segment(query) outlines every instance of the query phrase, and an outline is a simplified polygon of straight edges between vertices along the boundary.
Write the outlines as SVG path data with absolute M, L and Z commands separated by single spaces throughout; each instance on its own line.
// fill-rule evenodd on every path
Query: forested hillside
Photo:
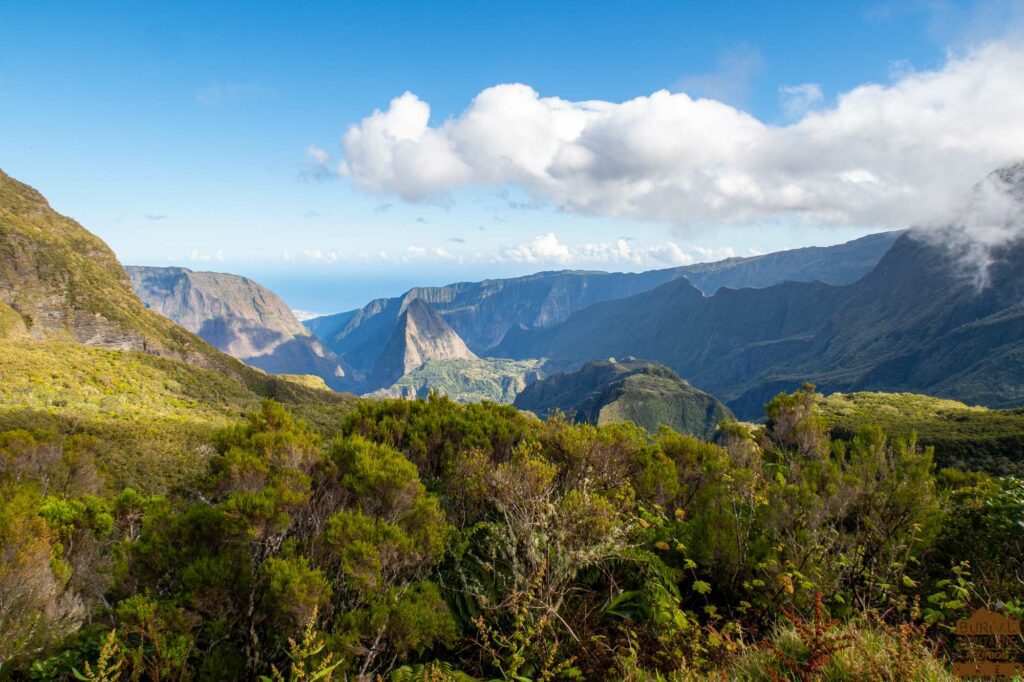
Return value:
M 720 423 L 734 418 L 730 410 L 715 397 L 694 388 L 666 367 L 633 358 L 613 359 L 588 363 L 575 373 L 559 373 L 526 387 L 516 398 L 514 406 L 544 417 L 560 412 L 573 421 L 601 425 L 623 422 L 634 423 L 655 434 L 663 426 L 678 432 L 709 439 L 714 435 Z
M 772 400 L 763 429 L 727 422 L 720 446 L 668 431 L 653 437 L 629 423 L 598 427 L 538 421 L 496 404 L 459 405 L 438 397 L 425 401 L 361 401 L 346 419 L 319 433 L 271 401 L 208 439 L 211 457 L 171 494 L 108 487 L 94 441 L 17 431 L 0 432 L 0 542 L 9 561 L 0 573 L 0 594 L 11 607 L 0 613 L 0 673 L 56 681 L 83 669 L 87 679 L 256 679 L 260 674 L 299 681 L 301 669 L 322 679 L 658 679 L 787 679 L 786 675 L 827 675 L 827 679 L 883 679 L 895 669 L 903 679 L 951 680 L 945 657 L 961 654 L 951 626 L 980 604 L 1020 618 L 1023 545 L 1020 481 L 933 469 L 931 452 L 867 426 L 849 440 L 830 440 L 814 392 L 802 391 Z M 1002 644 L 1008 656 L 1019 656 L 1019 643 L 1011 638 Z

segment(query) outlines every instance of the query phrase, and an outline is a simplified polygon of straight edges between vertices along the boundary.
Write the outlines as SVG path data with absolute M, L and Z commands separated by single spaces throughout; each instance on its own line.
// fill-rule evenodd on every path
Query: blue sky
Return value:
M 105 239 L 125 263 L 185 266 L 249 274 L 280 292 L 293 307 L 328 312 L 354 307 L 375 296 L 396 294 L 409 286 L 570 267 L 630 270 L 807 245 L 834 243 L 900 223 L 944 185 L 885 159 L 852 158 L 827 172 L 859 188 L 825 186 L 823 169 L 776 153 L 749 160 L 740 145 L 699 147 L 690 139 L 668 141 L 696 160 L 681 168 L 655 156 L 661 135 L 708 115 L 715 125 L 701 135 L 763 147 L 765 130 L 786 133 L 768 145 L 795 147 L 827 137 L 838 149 L 851 147 L 838 133 L 873 112 L 905 105 L 902 92 L 925 87 L 916 73 L 948 78 L 951 102 L 957 103 L 955 71 L 986 74 L 1015 59 L 1021 3 L 519 2 L 146 3 L 0 2 L 0 168 L 43 191 L 53 205 Z M 507 140 L 501 116 L 521 104 L 545 120 L 564 110 L 587 144 L 565 139 L 557 125 L 510 139 L 521 160 L 493 154 Z M 982 139 L 963 160 L 945 146 L 915 160 L 920 167 L 934 158 L 956 161 L 966 175 L 1002 159 L 999 147 Z M 711 170 L 716 188 L 754 188 L 712 202 L 694 179 L 706 180 Z M 860 109 L 840 106 L 840 97 L 874 82 L 885 92 L 862 91 Z M 956 140 L 973 113 L 934 124 Z M 886 123 L 883 141 L 861 137 L 883 147 L 906 136 Z M 627 109 L 618 105 L 660 91 L 667 94 Z M 414 126 L 407 145 L 386 131 Z M 426 103 L 430 112 L 426 128 L 413 124 Z M 702 97 L 720 107 L 702 112 L 692 104 Z M 359 140 L 341 141 L 351 126 L 362 126 Z M 570 165 L 555 173 L 547 151 Z M 408 91 L 408 109 L 389 104 Z M 528 90 L 488 89 L 519 82 Z M 375 110 L 386 133 L 373 128 Z

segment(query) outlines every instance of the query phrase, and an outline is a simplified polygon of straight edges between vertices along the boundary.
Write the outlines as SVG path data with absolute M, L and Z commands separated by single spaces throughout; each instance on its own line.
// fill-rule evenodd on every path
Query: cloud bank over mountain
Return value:
M 480 92 L 461 114 L 431 126 L 429 104 L 408 91 L 349 128 L 343 137 L 339 173 L 361 189 L 414 201 L 432 200 L 463 187 L 515 185 L 565 211 L 669 222 L 680 225 L 711 223 L 735 224 L 794 215 L 814 224 L 902 227 L 915 222 L 929 224 L 964 202 L 964 190 L 989 171 L 1024 157 L 1024 45 L 1004 39 L 949 56 L 939 69 L 922 71 L 901 68 L 886 84 L 866 83 L 827 101 L 812 83 L 786 89 L 791 124 L 769 124 L 725 102 L 664 90 L 623 102 L 568 100 L 541 95 L 525 84 L 500 84 Z M 321 149 L 308 156 L 322 165 L 332 163 Z

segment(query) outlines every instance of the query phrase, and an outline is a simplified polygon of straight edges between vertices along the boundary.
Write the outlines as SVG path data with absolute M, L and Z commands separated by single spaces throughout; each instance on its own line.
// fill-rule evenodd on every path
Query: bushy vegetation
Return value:
M 210 443 L 215 431 L 237 421 L 245 413 L 258 408 L 262 396 L 241 382 L 218 371 L 201 369 L 184 363 L 139 352 L 109 351 L 74 343 L 56 342 L 37 343 L 0 340 L 0 429 L 22 428 L 37 434 L 89 434 L 103 444 L 98 463 L 109 491 L 132 487 L 162 492 L 185 482 L 200 472 L 212 450 Z M 286 404 L 320 428 L 338 424 L 355 398 L 267 377 L 260 390 Z
M 965 404 L 957 401 L 909 393 L 858 392 L 849 394 L 835 393 L 822 400 L 821 409 L 835 437 L 848 440 L 863 427 L 873 425 L 881 427 L 892 437 L 909 438 L 916 436 L 920 444 L 934 447 L 937 466 L 981 470 L 997 475 L 1024 475 L 1024 409 L 994 410 Z
M 867 425 L 848 439 L 833 440 L 813 387 L 772 400 L 764 427 L 725 422 L 718 445 L 665 429 L 654 436 L 631 423 L 597 426 L 531 419 L 510 407 L 489 403 L 461 405 L 447 399 L 361 401 L 332 428 L 315 427 L 269 400 L 209 436 L 210 456 L 173 490 L 112 489 L 104 478 L 102 443 L 88 436 L 10 430 L 0 434 L 0 557 L 0 675 L 31 679 L 506 680 L 605 679 L 640 680 L 948 680 L 947 660 L 966 645 L 950 636 L 954 622 L 981 604 L 1017 618 L 1024 614 L 1024 485 L 1017 479 L 934 468 L 931 450 Z

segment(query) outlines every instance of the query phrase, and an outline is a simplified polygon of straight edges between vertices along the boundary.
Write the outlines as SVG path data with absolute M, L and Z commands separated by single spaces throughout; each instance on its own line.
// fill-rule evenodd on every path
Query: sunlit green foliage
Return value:
M 499 679 L 879 679 L 880 670 L 899 670 L 904 679 L 948 680 L 942 656 L 960 652 L 949 633 L 953 623 L 981 604 L 1019 618 L 1024 610 L 1018 555 L 1024 557 L 1024 494 L 1019 480 L 951 470 L 934 473 L 931 450 L 867 424 L 846 440 L 832 440 L 813 386 L 771 401 L 765 426 L 726 422 L 715 444 L 665 429 L 654 435 L 632 424 L 574 425 L 557 416 L 544 423 L 495 404 L 461 405 L 438 396 L 419 401 L 362 401 L 334 431 L 313 428 L 279 403 L 267 402 L 208 437 L 211 453 L 184 485 L 162 496 L 127 489 L 115 496 L 104 493 L 103 449 L 88 439 L 25 430 L 0 433 L 1 522 L 23 569 L 0 571 L 0 592 L 17 590 L 30 574 L 43 599 L 21 600 L 19 614 L 41 613 L 46 626 L 21 634 L 3 664 L 43 680 L 103 669 L 137 679 Z
M 907 393 L 882 393 L 860 392 L 847 394 L 833 394 L 821 400 L 821 412 L 836 438 L 849 439 L 863 426 L 873 425 L 880 427 L 892 437 L 910 438 L 915 435 L 919 443 L 934 447 L 938 466 L 987 471 L 996 475 L 1024 475 L 1024 409 L 994 410 L 982 407 L 973 407 L 957 401 Z

